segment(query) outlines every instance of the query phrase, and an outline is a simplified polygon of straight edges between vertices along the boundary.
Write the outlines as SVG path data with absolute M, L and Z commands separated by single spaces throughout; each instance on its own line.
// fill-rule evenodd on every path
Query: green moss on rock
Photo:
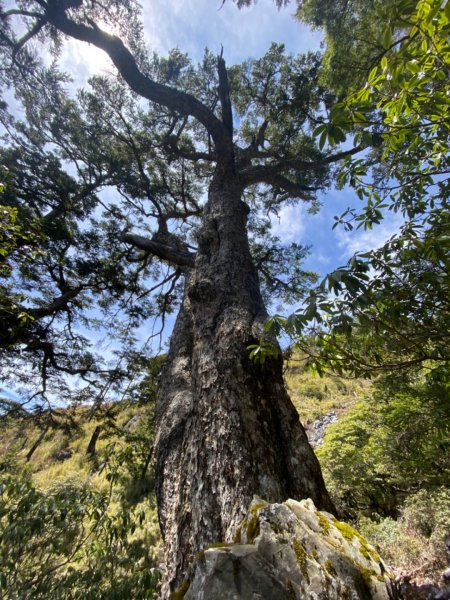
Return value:
M 325 515 L 324 515 L 319 511 L 317 511 L 317 517 L 320 525 L 323 531 L 328 534 L 330 529 L 331 525 L 329 521 Z
M 350 587 L 346 585 L 344 585 L 340 591 L 342 600 L 352 600 L 352 591 Z
M 297 600 L 297 596 L 291 580 L 288 580 L 287 583 L 287 596 L 288 600 Z
M 170 595 L 170 600 L 182 600 L 186 594 L 191 584 L 191 581 L 192 580 L 188 579 L 184 581 L 183 582 L 177 590 Z
M 325 570 L 332 576 L 334 577 L 337 575 L 336 570 L 331 560 L 330 561 L 329 559 L 325 561 L 324 566 Z
M 334 526 L 339 530 L 342 535 L 347 541 L 352 542 L 356 538 L 359 542 L 360 546 L 359 550 L 362 555 L 368 560 L 375 560 L 378 564 L 381 560 L 379 554 L 373 549 L 369 547 L 368 543 L 360 533 L 348 524 L 341 522 L 334 518 L 333 522 Z
M 342 535 L 347 541 L 352 542 L 355 537 L 362 537 L 355 529 L 346 523 L 339 521 L 334 517 L 333 522 L 334 526 L 339 530 Z
M 268 503 L 262 500 L 258 501 L 254 501 L 251 505 L 249 511 L 249 512 L 253 514 L 258 514 L 260 510 L 268 506 Z
M 205 554 L 207 550 L 216 548 L 229 549 L 230 544 L 222 542 L 217 542 L 219 543 L 213 543 L 206 546 L 196 555 L 194 563 L 198 563 L 204 560 Z
M 260 525 L 258 515 L 254 515 L 248 519 L 246 523 L 246 529 L 247 543 L 252 543 L 259 534 L 260 532 Z
M 303 546 L 297 538 L 293 538 L 293 547 L 297 560 L 297 562 L 304 577 L 307 583 L 309 584 L 310 580 L 307 567 L 307 555 L 305 550 Z
M 234 543 L 239 544 L 241 543 L 242 535 L 242 529 L 239 525 L 234 536 Z
M 354 577 L 354 587 L 360 599 L 361 600 L 372 600 L 372 593 L 371 589 L 372 579 L 372 573 L 368 570 L 360 567 L 356 573 Z

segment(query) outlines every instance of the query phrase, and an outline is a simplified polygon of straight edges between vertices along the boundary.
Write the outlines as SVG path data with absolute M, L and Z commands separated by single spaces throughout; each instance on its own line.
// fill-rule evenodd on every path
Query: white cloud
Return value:
M 354 230 L 348 233 L 341 228 L 336 229 L 336 237 L 338 246 L 341 250 L 341 258 L 348 258 L 357 252 L 364 252 L 372 249 L 381 247 L 388 239 L 398 232 L 403 220 L 400 215 L 389 212 L 379 226 L 375 225 L 373 229 L 369 230 Z
M 274 234 L 280 238 L 281 242 L 286 244 L 294 242 L 301 243 L 305 233 L 305 219 L 306 213 L 305 208 L 301 205 L 289 205 L 287 206 L 283 206 L 279 211 L 278 217 L 272 217 L 272 230 Z
M 214 52 L 219 52 L 223 44 L 225 58 L 229 64 L 240 62 L 250 57 L 256 58 L 265 52 L 272 41 L 283 42 L 289 51 L 296 52 L 319 48 L 321 37 L 317 32 L 312 32 L 293 18 L 289 9 L 277 10 L 273 0 L 262 0 L 255 6 L 240 10 L 229 0 L 222 7 L 222 0 L 186 0 L 182 3 L 178 0 L 155 0 L 150 4 L 146 4 L 144 10 L 144 22 L 150 48 L 164 54 L 174 47 L 186 52 L 195 60 L 201 59 L 204 47 L 208 47 Z
M 62 70 L 70 74 L 76 87 L 84 85 L 87 79 L 93 75 L 103 73 L 106 71 L 115 71 L 113 64 L 106 53 L 92 45 L 78 41 L 74 39 L 68 39 L 63 46 L 61 54 L 60 62 Z

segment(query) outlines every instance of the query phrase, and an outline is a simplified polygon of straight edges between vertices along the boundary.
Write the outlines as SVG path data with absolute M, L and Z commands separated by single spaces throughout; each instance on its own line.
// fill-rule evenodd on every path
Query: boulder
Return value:
M 208 546 L 198 555 L 189 578 L 171 597 L 175 600 L 290 600 L 392 600 L 396 595 L 393 579 L 374 548 L 370 546 L 356 530 L 325 512 L 318 511 L 310 499 L 301 501 L 289 500 L 282 504 L 269 504 L 255 497 L 246 517 L 237 531 L 235 543 Z
M 57 451 L 53 454 L 53 458 L 58 461 L 62 462 L 71 458 L 73 454 L 73 449 L 69 448 L 65 448 L 58 451 Z

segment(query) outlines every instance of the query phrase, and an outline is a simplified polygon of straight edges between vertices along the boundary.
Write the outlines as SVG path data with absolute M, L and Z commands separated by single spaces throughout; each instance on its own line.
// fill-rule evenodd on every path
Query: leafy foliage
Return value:
M 164 356 L 160 356 L 140 366 L 146 374 L 143 380 L 136 380 L 126 399 L 122 402 L 48 411 L 38 419 L 29 411 L 8 412 L 0 423 L 1 438 L 0 451 L 0 588 L 5 598 L 92 598 L 117 599 L 126 597 L 155 598 L 160 574 L 157 568 L 159 531 L 156 521 L 152 451 L 154 434 L 153 416 L 156 391 Z
M 366 517 L 361 517 L 358 522 L 358 527 L 365 537 L 378 547 L 382 555 L 387 562 L 396 566 L 400 571 L 407 572 L 420 579 L 427 578 L 438 581 L 441 574 L 448 564 L 447 538 L 450 527 L 450 496 L 448 488 L 444 487 L 429 491 L 424 489 L 417 492 L 408 497 L 402 509 L 400 518 L 396 520 L 388 517 L 383 519 L 373 520 Z
M 448 212 L 435 209 L 429 212 L 426 224 L 409 222 L 403 226 L 401 234 L 394 237 L 383 247 L 370 253 L 354 256 L 349 263 L 330 274 L 310 296 L 307 308 L 291 318 L 274 317 L 267 326 L 281 326 L 294 336 L 307 332 L 306 336 L 297 338 L 297 343 L 310 357 L 310 364 L 320 372 L 329 369 L 341 374 L 348 373 L 359 376 L 372 377 L 380 373 L 394 375 L 401 370 L 405 377 L 423 367 L 432 379 L 447 381 L 450 350 L 447 330 L 450 291 L 448 274 Z M 316 324 L 308 325 L 313 319 Z M 330 298 L 330 292 L 336 296 Z
M 330 110 L 330 120 L 319 125 L 315 131 L 321 146 L 340 143 L 351 132 L 355 145 L 373 147 L 364 158 L 345 157 L 337 179 L 341 187 L 350 185 L 364 203 L 362 210 L 350 209 L 336 219 L 335 226 L 371 229 L 392 214 L 400 214 L 403 221 L 399 232 L 378 249 L 354 255 L 348 263 L 327 276 L 317 289 L 311 292 L 305 307 L 287 319 L 276 317 L 269 322 L 268 328 L 276 331 L 282 328 L 294 337 L 302 350 L 310 354 L 312 364 L 320 373 L 329 368 L 338 372 L 372 377 L 380 373 L 410 372 L 424 367 L 436 379 L 447 380 L 450 349 L 448 343 L 449 288 L 448 185 L 448 107 L 450 58 L 448 36 L 450 26 L 448 4 L 442 11 L 440 2 L 402 2 L 383 6 L 383 53 L 368 75 L 366 85 Z M 365 18 L 374 17 L 378 8 L 372 6 Z
M 73 479 L 62 480 L 44 493 L 35 488 L 28 473 L 13 462 L 2 460 L 1 467 L 0 521 L 1 525 L 0 546 L 1 560 L 0 583 L 4 598 L 46 598 L 50 597 L 119 599 L 124 597 L 149 598 L 155 597 L 158 575 L 142 544 L 134 542 L 131 537 L 136 527 L 145 517 L 144 513 L 136 514 L 131 510 L 122 510 L 115 515 L 108 513 L 111 497 L 95 491 L 89 485 Z
M 419 378 L 409 383 L 396 381 L 391 386 L 378 384 L 371 395 L 362 400 L 337 424 L 330 427 L 326 434 L 324 446 L 317 450 L 328 486 L 341 506 L 355 516 L 355 511 L 368 515 L 374 514 L 397 516 L 399 508 L 407 496 L 422 488 L 436 489 L 447 484 L 450 476 L 449 449 L 449 420 L 448 389 L 446 385 Z

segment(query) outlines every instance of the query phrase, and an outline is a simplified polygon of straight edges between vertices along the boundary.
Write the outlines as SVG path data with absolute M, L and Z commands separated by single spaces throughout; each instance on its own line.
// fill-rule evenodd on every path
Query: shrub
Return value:
M 383 519 L 375 520 L 365 517 L 360 517 L 358 525 L 361 532 L 369 541 L 377 547 L 385 560 L 398 568 L 421 578 L 428 577 L 438 581 L 440 573 L 448 566 L 449 555 L 446 544 L 450 531 L 450 489 L 442 487 L 431 492 L 423 489 L 407 498 L 403 507 L 400 518 L 396 521 L 389 517 Z
M 401 391 L 386 384 L 377 384 L 371 394 L 352 407 L 347 415 L 328 428 L 323 446 L 317 451 L 328 487 L 343 511 L 354 516 L 360 511 L 369 516 L 374 513 L 384 516 L 397 516 L 406 497 L 422 488 L 433 489 L 448 483 L 450 472 L 448 441 L 450 437 L 450 409 L 444 387 L 425 380 L 419 380 L 408 384 L 404 382 Z
M 9 458 L 0 462 L 0 587 L 2 599 L 16 598 L 37 600 L 50 598 L 112 600 L 127 598 L 143 599 L 155 597 L 158 574 L 142 539 L 132 539 L 138 523 L 141 527 L 146 514 L 122 507 L 116 514 L 110 512 L 111 497 L 95 490 L 75 478 L 68 478 L 57 483 L 44 492 L 33 486 L 30 473 Z

